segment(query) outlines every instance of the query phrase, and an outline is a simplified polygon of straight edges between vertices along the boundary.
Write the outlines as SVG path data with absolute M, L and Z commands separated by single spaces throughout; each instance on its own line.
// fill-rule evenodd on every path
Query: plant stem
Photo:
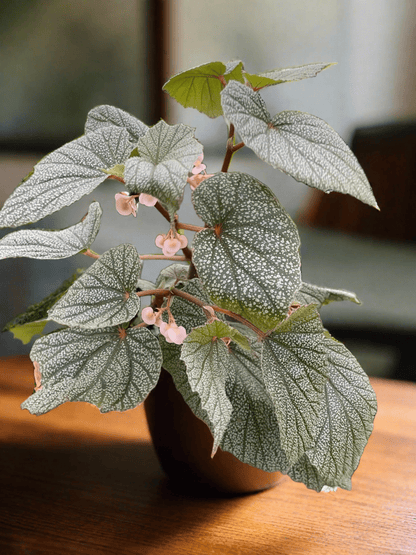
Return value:
M 86 251 L 81 254 L 83 254 L 90 257 L 95 259 L 99 259 L 100 257 L 100 255 L 89 249 L 86 250 Z
M 160 296 L 167 296 L 171 294 L 171 291 L 168 289 L 152 289 L 154 290 L 149 290 L 136 292 L 137 297 L 147 296 L 151 296 L 155 295 Z
M 226 152 L 221 171 L 223 172 L 227 172 L 233 155 L 235 152 L 245 146 L 244 142 L 241 142 L 234 146 L 234 134 L 235 130 L 233 124 L 230 124 L 229 134 L 226 146 Z
M 201 231 L 206 228 L 205 227 L 193 225 L 191 224 L 186 224 L 181 222 L 177 222 L 176 225 L 177 230 L 182 229 L 198 232 Z
M 183 261 L 190 260 L 184 255 L 174 255 L 170 256 L 164 255 L 152 255 L 148 254 L 150 255 L 141 255 L 139 256 L 141 260 L 168 260 L 179 261 Z

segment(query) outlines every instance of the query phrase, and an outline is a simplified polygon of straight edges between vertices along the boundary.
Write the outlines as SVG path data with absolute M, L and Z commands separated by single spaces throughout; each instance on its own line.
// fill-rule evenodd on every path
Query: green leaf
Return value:
M 306 455 L 326 484 L 332 487 L 342 487 L 346 489 L 351 489 L 351 476 L 358 466 L 361 456 L 373 429 L 373 423 L 377 408 L 376 397 L 368 378 L 353 355 L 340 343 L 331 339 L 324 339 L 327 348 L 329 364 L 328 368 L 329 376 L 325 386 L 325 401 L 321 406 L 317 427 L 315 445 L 306 451 Z
M 88 113 L 85 128 L 85 134 L 96 131 L 105 127 L 112 126 L 116 126 L 127 130 L 133 143 L 137 143 L 138 139 L 146 134 L 149 128 L 145 124 L 135 117 L 121 109 L 108 105 L 102 105 L 94 108 Z
M 46 321 L 49 309 L 61 298 L 72 284 L 77 280 L 84 270 L 79 268 L 70 278 L 66 280 L 52 293 L 38 303 L 29 306 L 25 312 L 20 314 L 6 324 L 2 331 L 4 332 L 12 330 L 17 327 L 23 327 L 27 325 L 25 334 L 29 333 L 28 330 L 30 329 L 29 324 L 33 323 L 37 325 L 39 321 Z
M 182 346 L 181 358 L 185 363 L 189 384 L 193 392 L 198 393 L 201 403 L 201 408 L 206 412 L 211 423 L 214 440 L 212 452 L 213 457 L 221 441 L 231 417 L 232 407 L 225 390 L 225 383 L 230 371 L 230 365 L 228 348 L 222 340 L 212 340 L 202 346 L 198 341 L 194 341 L 191 333 L 185 340 Z
M 299 290 L 295 293 L 294 302 L 298 302 L 302 305 L 306 305 L 312 303 L 317 304 L 319 308 L 334 301 L 351 301 L 357 304 L 361 304 L 361 302 L 358 298 L 355 293 L 348 291 L 322 287 L 303 282 Z
M 220 173 L 202 182 L 192 195 L 196 212 L 209 228 L 195 234 L 193 244 L 194 254 L 193 261 L 199 275 L 213 301 L 218 305 L 241 315 L 249 320 L 262 330 L 271 330 L 287 313 L 294 294 L 301 284 L 299 249 L 300 242 L 296 226 L 270 190 L 251 176 L 240 173 Z
M 28 344 L 32 339 L 36 335 L 41 335 L 48 321 L 46 319 L 40 321 L 28 322 L 22 325 L 10 327 L 8 331 L 12 333 L 15 339 L 19 339 L 24 344 Z
M 248 352 L 242 349 L 237 345 L 231 345 L 231 361 L 234 367 L 233 378 L 228 380 L 226 384 L 226 392 L 233 408 L 230 420 L 220 445 L 222 449 L 231 453 L 241 461 L 269 472 L 279 471 L 286 473 L 289 467 L 286 456 L 280 444 L 279 426 L 273 404 L 264 384 L 259 355 L 255 350 Z
M 306 455 L 303 455 L 289 470 L 287 474 L 294 481 L 302 483 L 306 485 L 310 489 L 312 489 L 318 492 L 325 491 L 327 486 L 317 470 L 310 462 Z
M 223 114 L 220 95 L 221 91 L 230 80 L 237 80 L 242 83 L 244 82 L 242 71 L 243 65 L 241 61 L 230 62 L 226 65 L 221 62 L 213 62 L 201 65 L 180 73 L 174 76 L 163 86 L 163 90 L 167 92 L 185 108 L 189 107 L 194 108 L 212 118 L 215 118 Z
M 33 175 L 17 187 L 13 193 L 6 201 L 0 213 L 0 227 L 15 227 L 37 221 L 75 202 L 85 195 L 89 194 L 108 177 L 105 170 L 124 162 L 128 157 L 132 149 L 128 133 L 125 129 L 109 126 L 87 134 L 61 147 L 45 157 L 35 166 Z
M 140 156 L 131 158 L 126 162 L 124 175 L 127 189 L 133 194 L 145 193 L 154 196 L 167 207 L 172 217 L 178 208 L 183 197 L 188 175 L 192 168 L 194 163 L 202 152 L 203 147 L 194 137 L 194 129 L 182 124 L 170 126 L 162 120 L 149 130 L 145 137 L 139 139 L 137 147 Z
M 178 282 L 182 280 L 186 280 L 188 275 L 189 269 L 189 265 L 178 264 L 174 264 L 170 265 L 163 269 L 160 272 L 156 282 L 156 288 L 168 289 L 174 286 Z
M 49 334 L 37 340 L 30 353 L 31 359 L 39 364 L 41 377 L 41 388 L 22 404 L 22 408 L 36 415 L 43 414 L 67 401 L 83 401 L 91 403 L 98 407 L 101 412 L 130 410 L 141 403 L 155 386 L 159 377 L 162 359 L 160 348 L 157 338 L 146 328 L 123 330 L 119 328 L 105 328 L 96 330 L 68 329 Z
M 22 230 L 8 234 L 0 240 L 0 259 L 19 257 L 25 257 L 39 259 L 61 259 L 70 257 L 89 247 L 93 242 L 99 230 L 102 212 L 99 202 L 95 202 L 90 205 L 88 213 L 80 223 L 65 229 L 58 231 L 34 230 L 36 229 Z
M 152 290 L 157 288 L 155 284 L 153 282 L 146 280 L 142 279 L 138 279 L 136 283 L 136 288 L 139 288 L 141 291 Z
M 91 328 L 113 326 L 129 321 L 137 314 L 140 308 L 140 300 L 135 293 L 136 284 L 142 268 L 142 263 L 136 250 L 132 245 L 123 244 L 107 251 L 70 287 L 65 295 L 49 312 L 49 318 L 61 324 L 86 328 Z
M 260 95 L 241 83 L 233 81 L 221 92 L 224 115 L 235 127 L 245 144 L 254 151 L 258 157 L 275 168 L 279 169 L 301 182 L 326 192 L 335 191 L 351 195 L 369 205 L 378 208 L 370 185 L 362 169 L 353 153 L 336 132 L 322 120 L 309 114 L 295 111 L 284 111 L 271 118 L 264 102 Z
M 244 76 L 253 88 L 254 90 L 258 90 L 270 86 L 283 83 L 297 81 L 314 77 L 322 71 L 334 65 L 334 63 L 312 63 L 306 65 L 273 70 L 256 74 L 251 74 L 244 72 Z
M 280 428 L 280 441 L 290 464 L 294 464 L 306 451 L 314 445 L 317 426 L 325 393 L 324 389 L 328 374 L 327 349 L 324 342 L 324 330 L 315 305 L 310 305 L 298 309 L 263 341 L 262 364 L 265 384 L 274 404 Z
M 200 343 L 201 345 L 205 345 L 215 339 L 229 338 L 230 339 L 244 349 L 250 350 L 250 342 L 248 338 L 225 322 L 220 320 L 215 320 L 212 322 L 196 328 L 193 330 L 189 337 L 192 338 L 192 341 Z

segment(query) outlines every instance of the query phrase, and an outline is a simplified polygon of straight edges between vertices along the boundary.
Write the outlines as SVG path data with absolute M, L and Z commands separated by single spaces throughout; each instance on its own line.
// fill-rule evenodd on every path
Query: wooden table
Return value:
M 0 553 L 6 555 L 115 554 L 220 555 L 267 554 L 273 555 L 324 554 L 416 554 L 416 385 L 384 380 L 372 380 L 380 403 L 374 430 L 353 481 L 353 490 L 319 495 L 285 477 L 277 487 L 258 494 L 234 498 L 191 498 L 176 492 L 160 469 L 152 448 L 142 407 L 129 412 L 100 415 L 97 409 L 84 403 L 68 403 L 42 417 L 35 417 L 20 409 L 20 403 L 31 393 L 33 386 L 32 366 L 27 357 L 0 358 L 0 435 L 2 443 L 0 463 Z

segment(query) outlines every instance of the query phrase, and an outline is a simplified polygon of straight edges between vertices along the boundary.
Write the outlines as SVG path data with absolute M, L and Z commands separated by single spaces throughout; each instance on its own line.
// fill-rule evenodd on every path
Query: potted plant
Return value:
M 161 216 L 161 233 L 154 238 L 159 254 L 140 254 L 128 241 L 99 255 L 90 248 L 98 232 L 102 210 L 94 201 L 82 221 L 68 228 L 55 231 L 25 229 L 9 233 L 0 242 L 0 258 L 19 257 L 58 259 L 81 253 L 95 260 L 88 268 L 67 280 L 60 288 L 8 324 L 5 329 L 31 337 L 41 332 L 50 319 L 62 327 L 35 340 L 30 355 L 34 365 L 35 391 L 21 406 L 38 416 L 67 401 L 84 401 L 96 405 L 101 412 L 131 410 L 146 399 L 149 424 L 163 465 L 170 472 L 165 456 L 173 453 L 174 471 L 186 477 L 186 459 L 176 453 L 175 444 L 192 459 L 193 444 L 205 434 L 213 465 L 219 456 L 237 463 L 237 475 L 243 467 L 267 477 L 245 488 L 252 491 L 272 484 L 277 471 L 318 491 L 351 487 L 351 478 L 371 433 L 377 401 L 367 377 L 352 354 L 322 326 L 319 307 L 333 301 L 359 301 L 354 293 L 305 283 L 301 279 L 298 230 L 271 190 L 249 174 L 228 171 L 233 154 L 246 146 L 265 162 L 316 189 L 347 193 L 376 208 L 373 192 L 358 162 L 343 140 L 322 119 L 296 111 L 283 111 L 271 117 L 259 92 L 264 88 L 315 76 L 332 64 L 313 64 L 255 74 L 246 73 L 242 61 L 209 63 L 173 76 L 163 89 L 184 106 L 195 108 L 212 119 L 223 115 L 229 130 L 222 169 L 209 174 L 203 160 L 203 145 L 195 138 L 193 129 L 182 124 L 169 125 L 162 120 L 150 128 L 130 114 L 111 106 L 98 106 L 88 113 L 84 135 L 44 157 L 9 197 L 0 211 L 0 227 L 16 227 L 40 220 L 86 195 L 108 178 L 121 181 L 123 190 L 115 196 L 115 210 L 126 216 L 135 216 L 139 204 L 155 207 Z M 201 220 L 200 226 L 191 225 L 178 213 L 186 186 L 191 186 L 194 210 Z M 143 262 L 161 258 L 169 263 L 153 284 L 141 278 Z M 181 402 L 198 426 L 188 445 L 183 421 L 174 419 Z M 191 246 L 183 231 L 194 232 Z M 193 476 L 204 481 L 191 462 Z M 172 442 L 163 449 L 163 437 Z M 162 401 L 154 400 L 159 388 Z M 241 484 L 229 491 L 243 491 Z

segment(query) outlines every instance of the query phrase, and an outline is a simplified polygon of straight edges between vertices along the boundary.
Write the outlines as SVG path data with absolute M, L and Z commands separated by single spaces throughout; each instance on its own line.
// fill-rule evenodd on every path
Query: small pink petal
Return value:
M 40 366 L 38 362 L 36 361 L 33 362 L 34 368 L 35 390 L 35 391 L 39 391 L 42 388 L 41 383 L 41 377 Z
M 188 245 L 188 240 L 186 236 L 184 235 L 179 235 L 179 239 L 178 239 L 180 243 L 180 247 L 183 249 L 184 248 Z
M 139 203 L 140 203 L 149 207 L 154 206 L 158 201 L 158 199 L 149 194 L 141 193 L 139 196 Z
M 116 210 L 122 215 L 128 216 L 128 215 L 132 214 L 136 217 L 136 204 L 134 198 L 129 196 L 127 193 L 124 192 L 115 194 L 116 204 Z
M 178 326 L 175 327 L 171 326 L 167 331 L 167 336 L 173 343 L 178 344 L 182 344 L 187 335 L 185 328 L 183 326 L 177 327 Z
M 157 313 L 156 315 L 151 307 L 147 307 L 142 310 L 142 311 L 141 315 L 143 320 L 146 324 L 151 325 L 155 324 L 157 317 Z
M 192 170 L 192 174 L 197 175 L 195 174 L 199 174 L 206 169 L 206 165 L 204 164 L 199 164 L 195 166 L 194 166 Z
M 166 235 L 162 234 L 160 234 L 156 237 L 155 242 L 156 246 L 160 248 L 163 248 L 164 243 L 166 239 Z
M 175 238 L 173 239 L 166 239 L 163 246 L 162 250 L 165 255 L 167 256 L 176 254 L 177 251 L 181 249 L 181 244 L 179 240 Z

